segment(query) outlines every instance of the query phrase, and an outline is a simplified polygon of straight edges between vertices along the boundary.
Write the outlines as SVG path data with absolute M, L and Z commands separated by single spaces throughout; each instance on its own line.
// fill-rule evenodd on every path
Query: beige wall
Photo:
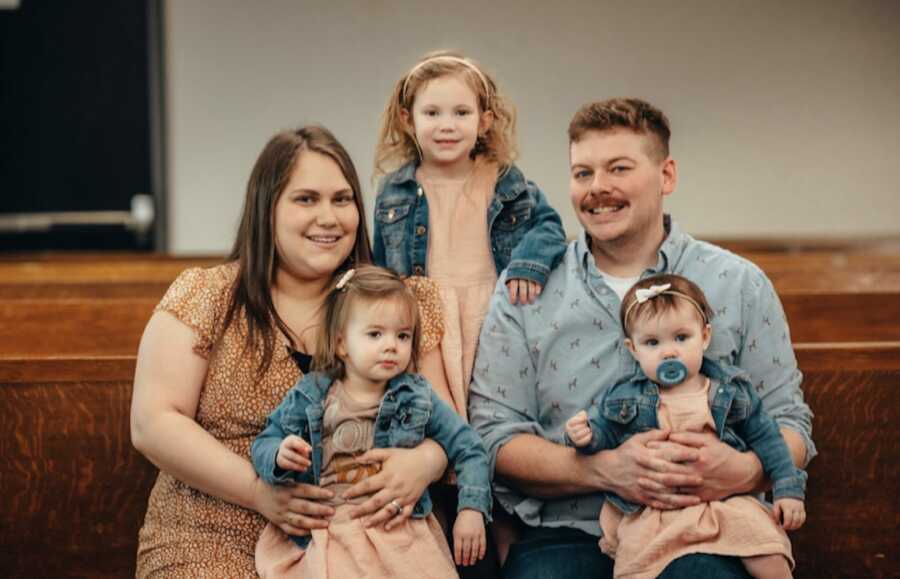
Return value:
M 519 109 L 521 169 L 542 187 L 562 215 L 570 235 L 579 229 L 567 199 L 567 124 L 575 109 L 586 101 L 615 96 L 640 96 L 660 106 L 671 117 L 674 135 L 671 149 L 680 166 L 679 187 L 666 205 L 687 230 L 698 235 L 900 235 L 900 7 L 896 0 L 739 1 L 735 0 L 538 1 L 387 1 L 191 0 L 166 3 L 167 131 L 169 180 L 170 248 L 177 252 L 223 252 L 230 246 L 250 168 L 266 140 L 277 130 L 315 121 L 330 127 L 352 153 L 368 191 L 374 145 L 381 111 L 394 82 L 423 52 L 444 47 L 461 49 L 491 69 Z

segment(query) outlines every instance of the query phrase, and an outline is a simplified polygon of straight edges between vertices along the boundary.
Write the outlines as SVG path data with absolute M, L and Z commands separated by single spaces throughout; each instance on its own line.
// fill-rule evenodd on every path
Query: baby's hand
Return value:
M 506 285 L 509 291 L 509 295 L 510 303 L 523 305 L 533 303 L 540 294 L 542 290 L 542 285 L 530 280 L 517 278 L 507 280 Z
M 276 465 L 283 470 L 290 470 L 300 472 L 305 472 L 311 464 L 311 455 L 312 449 L 310 445 L 300 437 L 295 435 L 288 435 L 280 444 L 276 457 Z
M 483 514 L 473 509 L 463 509 L 458 514 L 453 527 L 453 539 L 456 564 L 466 566 L 473 565 L 486 555 L 486 536 Z
M 567 421 L 565 427 L 567 435 L 575 446 L 579 447 L 583 447 L 589 444 L 592 435 L 586 411 L 582 410 L 577 413 Z
M 805 521 L 806 516 L 804 503 L 801 500 L 792 498 L 784 498 L 774 501 L 773 513 L 775 520 L 781 524 L 785 530 L 794 530 L 800 528 Z

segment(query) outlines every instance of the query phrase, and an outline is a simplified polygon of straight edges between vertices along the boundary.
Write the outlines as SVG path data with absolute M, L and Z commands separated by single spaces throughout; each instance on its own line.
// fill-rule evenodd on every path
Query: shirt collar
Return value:
M 666 232 L 666 236 L 658 251 L 657 263 L 650 271 L 654 274 L 670 271 L 670 266 L 680 260 L 689 240 L 687 236 L 669 214 L 664 214 L 664 228 Z M 596 267 L 596 263 L 590 250 L 590 242 L 586 230 L 582 229 L 575 242 L 574 250 L 577 258 L 576 262 L 584 274 L 591 272 L 591 266 Z M 598 270 L 595 275 L 600 275 Z

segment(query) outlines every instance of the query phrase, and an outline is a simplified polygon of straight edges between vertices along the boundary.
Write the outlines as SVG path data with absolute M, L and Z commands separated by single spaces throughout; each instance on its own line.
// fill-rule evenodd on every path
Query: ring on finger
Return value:
M 393 507 L 394 512 L 394 516 L 399 515 L 403 510 L 403 506 L 395 499 L 394 499 L 388 503 L 389 505 Z

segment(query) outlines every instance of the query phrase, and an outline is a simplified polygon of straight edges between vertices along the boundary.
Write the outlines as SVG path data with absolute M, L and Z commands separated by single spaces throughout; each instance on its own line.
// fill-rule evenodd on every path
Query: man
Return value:
M 584 232 L 568 246 L 563 262 L 554 269 L 538 301 L 529 306 L 514 306 L 504 297 L 502 277 L 483 327 L 469 400 L 471 423 L 483 436 L 495 473 L 495 492 L 499 505 L 525 525 L 504 566 L 505 578 L 612 576 L 612 561 L 597 548 L 598 516 L 607 489 L 628 500 L 659 508 L 675 508 L 765 489 L 761 465 L 753 452 L 739 453 L 710 434 L 649 432 L 633 436 L 621 448 L 582 457 L 563 445 L 564 422 L 607 388 L 637 371 L 636 363 L 623 345 L 619 322 L 620 298 L 637 279 L 657 273 L 678 273 L 699 284 L 716 310 L 708 357 L 738 366 L 748 372 L 766 409 L 779 424 L 796 463 L 804 467 L 816 453 L 811 437 L 811 413 L 804 400 L 784 312 L 768 278 L 753 264 L 718 247 L 692 239 L 663 210 L 663 198 L 675 191 L 678 170 L 667 149 L 671 130 L 663 112 L 638 99 L 617 99 L 585 105 L 570 123 L 570 198 Z M 669 565 L 661 577 L 747 577 L 739 558 L 689 554 Z

